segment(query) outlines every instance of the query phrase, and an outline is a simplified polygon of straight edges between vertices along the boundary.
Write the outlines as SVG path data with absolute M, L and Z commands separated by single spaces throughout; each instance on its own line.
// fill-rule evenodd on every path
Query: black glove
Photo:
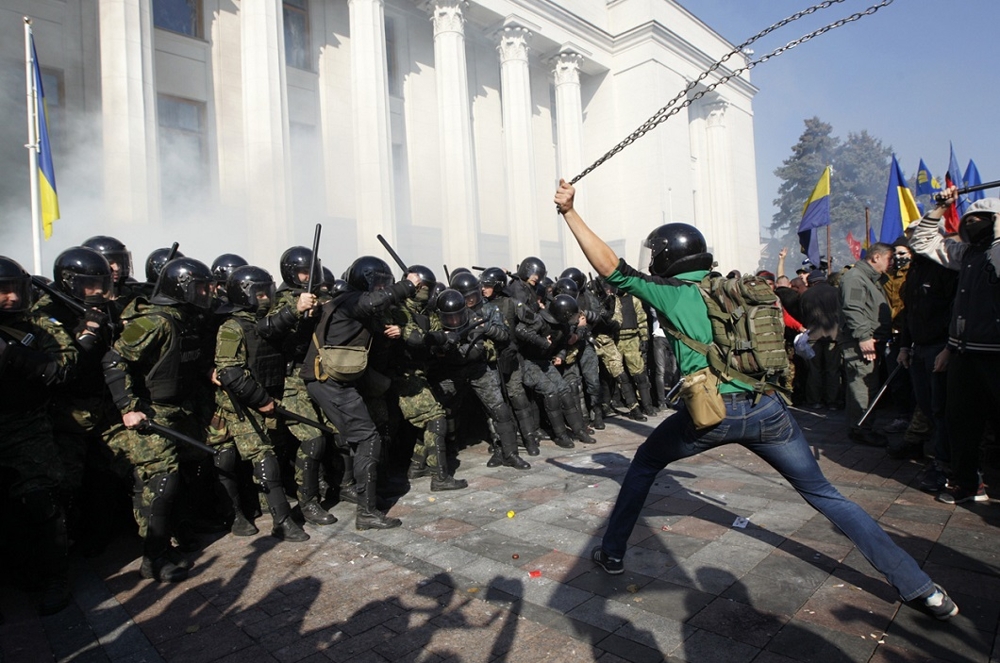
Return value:
M 447 342 L 447 337 L 445 331 L 433 331 L 425 333 L 424 340 L 425 344 L 429 346 L 444 346 Z

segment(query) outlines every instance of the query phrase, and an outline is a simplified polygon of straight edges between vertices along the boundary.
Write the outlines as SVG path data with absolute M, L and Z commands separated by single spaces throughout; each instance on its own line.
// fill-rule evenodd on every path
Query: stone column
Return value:
M 528 54 L 531 33 L 527 28 L 511 22 L 498 33 L 501 68 L 501 96 L 506 165 L 510 257 L 512 269 L 526 255 L 537 255 L 539 248 L 539 235 L 537 226 L 534 157 L 531 123 L 532 115 Z
M 354 150 L 356 203 L 359 251 L 363 254 L 381 255 L 382 248 L 375 236 L 380 233 L 392 244 L 395 239 L 395 211 L 386 50 L 383 0 L 349 0 L 352 106 L 355 136 Z
M 463 0 L 435 0 L 431 6 L 434 31 L 434 47 L 442 176 L 443 209 L 442 234 L 445 242 L 444 253 L 448 260 L 460 264 L 470 264 L 477 259 L 479 224 L 471 129 L 470 104 L 465 46 L 463 9 L 469 4 Z
M 709 222 L 708 244 L 713 247 L 715 256 L 723 273 L 727 272 L 739 263 L 739 248 L 736 239 L 735 224 L 739 222 L 734 215 L 732 196 L 732 180 L 731 163 L 725 117 L 729 103 L 721 100 L 714 100 L 704 105 L 706 113 L 706 162 L 709 193 L 708 198 L 710 224 Z
M 253 237 L 250 261 L 270 265 L 288 245 L 287 226 L 291 216 L 289 130 L 283 32 L 282 0 L 258 0 L 242 3 L 240 7 L 243 99 L 244 137 L 247 185 L 246 198 L 247 221 Z
M 155 223 L 160 217 L 160 198 L 155 79 L 153 58 L 151 0 L 99 0 L 99 13 L 104 189 L 108 220 L 112 223 Z
M 562 50 L 552 61 L 555 93 L 558 176 L 568 181 L 583 169 L 583 118 L 580 85 L 580 67 L 584 56 L 572 50 Z M 559 224 L 562 239 L 564 265 L 582 266 L 586 264 L 584 255 L 563 224 Z M 587 209 L 582 190 L 577 192 L 577 203 L 583 209 Z

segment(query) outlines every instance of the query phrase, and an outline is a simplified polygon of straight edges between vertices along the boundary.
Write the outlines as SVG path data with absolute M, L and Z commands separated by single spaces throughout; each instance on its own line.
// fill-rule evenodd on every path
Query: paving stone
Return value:
M 843 663 L 869 660 L 877 645 L 877 640 L 869 638 L 864 639 L 815 625 L 792 620 L 786 624 L 767 646 L 767 650 L 806 663 Z
M 672 658 L 693 663 L 747 663 L 756 657 L 761 649 L 703 630 L 697 630 L 671 653 Z
M 969 617 L 961 613 L 946 622 L 940 622 L 916 609 L 905 607 L 899 611 L 893 622 L 886 631 L 886 641 L 894 646 L 923 655 L 932 655 L 936 661 L 946 661 L 984 662 L 988 661 L 993 647 L 994 631 L 988 632 L 980 631 Z
M 793 577 L 775 577 L 764 575 L 751 571 L 720 594 L 721 597 L 742 602 L 762 612 L 791 616 L 805 603 L 815 590 L 817 585 L 803 583 L 801 579 Z
M 786 615 L 776 615 L 760 611 L 744 603 L 725 598 L 716 598 L 688 621 L 691 626 L 742 642 L 758 649 L 765 646 L 790 618 Z

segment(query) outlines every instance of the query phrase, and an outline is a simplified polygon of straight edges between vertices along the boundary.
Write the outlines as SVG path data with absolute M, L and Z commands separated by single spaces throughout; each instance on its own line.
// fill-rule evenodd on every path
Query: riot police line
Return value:
M 337 279 L 309 247 L 290 247 L 280 258 L 278 284 L 268 271 L 234 254 L 222 254 L 209 266 L 173 248 L 153 251 L 145 262 L 145 281 L 136 280 L 130 250 L 115 237 L 97 236 L 64 251 L 55 260 L 51 281 L 28 274 L 14 259 L 0 257 L 0 467 L 4 480 L 3 524 L 13 524 L 22 535 L 0 549 L 43 594 L 39 612 L 51 615 L 69 604 L 67 558 L 71 545 L 83 554 L 98 554 L 115 535 L 127 494 L 142 543 L 141 576 L 158 581 L 182 581 L 192 565 L 184 554 L 198 549 L 197 533 L 223 530 L 240 537 L 258 534 L 257 517 L 269 513 L 272 536 L 285 541 L 308 541 L 307 529 L 337 522 L 325 505 L 342 500 L 356 504 L 355 526 L 358 530 L 397 528 L 401 520 L 389 516 L 392 461 L 402 455 L 410 485 L 428 476 L 430 491 L 462 490 L 469 484 L 452 473 L 460 448 L 480 432 L 492 449 L 488 466 L 527 470 L 545 439 L 564 449 L 597 442 L 592 435 L 611 413 L 642 421 L 664 406 L 661 378 L 655 399 L 645 362 L 651 332 L 641 302 L 572 266 L 553 281 L 541 259 L 526 256 L 513 273 L 497 267 L 453 269 L 443 281 L 426 265 L 409 265 L 399 281 L 385 261 L 373 256 L 360 256 Z M 486 414 L 487 431 L 469 430 L 477 422 L 459 416 L 470 392 Z

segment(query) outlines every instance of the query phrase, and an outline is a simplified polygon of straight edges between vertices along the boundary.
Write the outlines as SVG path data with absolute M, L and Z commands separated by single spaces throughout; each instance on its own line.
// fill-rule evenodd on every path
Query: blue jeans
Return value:
M 823 475 L 800 428 L 779 396 L 763 396 L 757 404 L 741 395 L 725 395 L 727 415 L 720 425 L 697 432 L 685 408 L 661 423 L 637 450 L 623 483 L 602 542 L 603 550 L 612 557 L 623 558 L 629 538 L 657 474 L 670 463 L 725 444 L 738 443 L 755 453 L 778 471 L 807 502 L 825 516 L 847 536 L 875 569 L 882 573 L 906 601 L 919 597 L 933 588 L 932 581 L 911 556 L 896 545 L 874 520 L 858 505 L 842 496 Z

